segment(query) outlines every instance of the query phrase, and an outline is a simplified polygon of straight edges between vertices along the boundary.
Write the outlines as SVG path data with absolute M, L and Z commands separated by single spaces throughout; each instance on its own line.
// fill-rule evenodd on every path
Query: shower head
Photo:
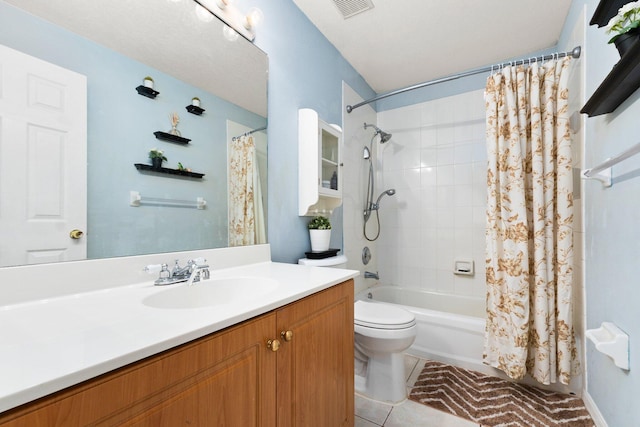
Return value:
M 396 190 L 394 189 L 388 189 L 380 194 L 374 206 L 378 209 L 380 200 L 384 195 L 393 196 L 396 192 Z
M 391 138 L 392 136 L 393 135 L 382 130 L 376 126 L 372 124 L 367 124 L 365 121 L 364 125 L 364 128 L 372 127 L 376 130 L 375 134 L 380 135 L 380 143 L 383 143 L 381 144 L 388 142 Z
M 392 134 L 379 130 L 379 132 L 381 139 L 380 141 L 382 144 L 385 143 L 391 139 L 392 135 Z

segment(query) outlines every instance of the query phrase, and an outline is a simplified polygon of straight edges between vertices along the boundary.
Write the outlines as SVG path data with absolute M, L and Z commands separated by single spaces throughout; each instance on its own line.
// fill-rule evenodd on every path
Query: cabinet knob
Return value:
M 271 340 L 271 339 L 267 341 L 267 348 L 274 352 L 278 351 L 278 350 L 280 347 L 280 341 L 279 341 L 276 339 Z
M 291 341 L 293 337 L 293 332 L 290 330 L 286 330 L 288 331 L 282 331 L 280 334 L 282 338 L 283 339 L 287 342 L 289 342 Z

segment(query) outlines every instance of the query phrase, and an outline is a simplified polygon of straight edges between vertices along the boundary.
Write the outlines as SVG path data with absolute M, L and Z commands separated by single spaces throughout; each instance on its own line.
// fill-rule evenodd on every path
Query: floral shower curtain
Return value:
M 229 170 L 229 246 L 239 246 L 266 243 L 266 232 L 260 180 L 255 145 L 252 136 L 243 136 L 232 139 L 229 158 L 230 163 Z
M 527 373 L 543 385 L 560 381 L 566 385 L 577 370 L 577 357 L 572 321 L 573 209 L 572 161 L 568 109 L 568 79 L 570 58 L 545 63 L 506 67 L 488 78 L 486 88 L 488 167 L 487 177 L 488 193 L 486 246 L 487 312 L 484 363 L 502 370 L 514 379 L 522 379 Z

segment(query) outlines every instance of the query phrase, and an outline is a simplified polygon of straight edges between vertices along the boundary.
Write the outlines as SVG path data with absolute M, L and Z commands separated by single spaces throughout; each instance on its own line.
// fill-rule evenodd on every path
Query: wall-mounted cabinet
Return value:
M 329 124 L 319 119 L 317 112 L 310 109 L 300 109 L 298 113 L 299 175 L 299 216 L 328 215 L 337 207 L 342 204 L 342 132 L 339 126 Z

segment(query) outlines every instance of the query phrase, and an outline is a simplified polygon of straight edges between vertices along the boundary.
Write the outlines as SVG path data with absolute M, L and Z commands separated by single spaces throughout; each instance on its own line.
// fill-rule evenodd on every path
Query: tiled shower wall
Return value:
M 381 283 L 477 297 L 485 297 L 485 232 L 486 174 L 485 115 L 483 89 L 458 95 L 378 113 L 378 126 L 394 135 L 390 141 L 382 145 L 378 144 L 377 161 L 378 175 L 376 194 L 393 187 L 397 193 L 391 197 L 382 197 L 380 210 L 381 234 L 377 244 L 379 274 Z M 474 261 L 475 270 L 474 276 L 453 275 L 455 260 Z

